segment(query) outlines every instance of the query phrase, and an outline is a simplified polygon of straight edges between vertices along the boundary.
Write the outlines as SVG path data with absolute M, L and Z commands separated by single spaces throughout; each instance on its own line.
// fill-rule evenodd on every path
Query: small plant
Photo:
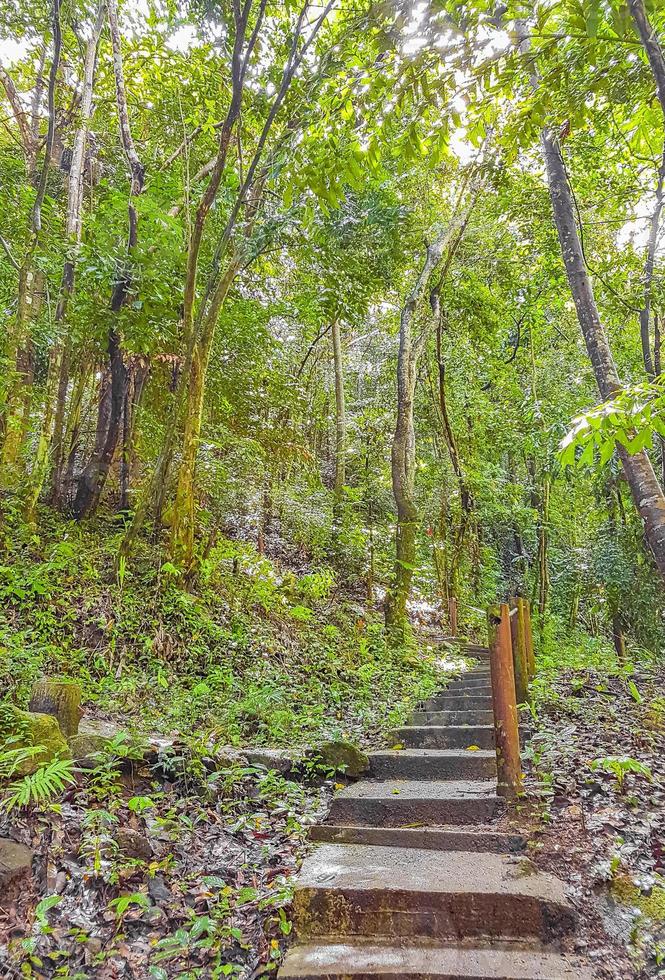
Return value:
M 593 760 L 590 764 L 590 768 L 595 771 L 600 770 L 614 776 L 617 781 L 619 791 L 622 793 L 626 776 L 630 773 L 643 777 L 651 781 L 653 777 L 652 771 L 647 765 L 627 756 L 610 756 Z
M 108 908 L 114 913 L 117 923 L 120 924 L 127 913 L 133 908 L 147 908 L 150 904 L 148 897 L 141 892 L 136 892 L 128 895 L 122 895 L 110 902 Z
M 155 806 L 155 802 L 153 798 L 148 796 L 136 796 L 129 799 L 127 803 L 128 808 L 133 812 L 140 815 L 145 811 L 154 807 Z
M 121 554 L 118 559 L 117 572 L 117 579 L 119 588 L 121 592 L 123 591 L 127 568 L 126 557 L 125 555 Z
M 634 701 L 638 704 L 643 704 L 643 698 L 636 685 L 633 680 L 628 680 L 628 687 L 631 695 Z
M 102 869 L 103 860 L 110 861 L 117 855 L 119 848 L 117 842 L 113 836 L 112 831 L 117 824 L 117 817 L 105 809 L 93 809 L 86 812 L 83 819 L 84 832 L 79 850 L 80 857 L 84 859 L 94 875 L 99 875 Z
M 35 920 L 39 930 L 43 934 L 48 934 L 53 931 L 48 922 L 47 913 L 61 902 L 63 898 L 59 895 L 55 894 L 46 897 L 39 901 L 35 908 Z
M 9 813 L 14 809 L 23 809 L 33 805 L 43 807 L 51 803 L 64 791 L 67 786 L 76 782 L 73 762 L 67 759 L 61 760 L 55 760 L 40 767 L 33 773 L 27 775 L 11 783 L 4 798 L 0 803 L 0 807 Z
M 44 746 L 27 746 L 19 745 L 15 748 L 7 747 L 22 741 L 19 737 L 8 740 L 0 751 L 0 780 L 3 781 L 9 779 L 22 769 L 23 765 L 44 751 Z

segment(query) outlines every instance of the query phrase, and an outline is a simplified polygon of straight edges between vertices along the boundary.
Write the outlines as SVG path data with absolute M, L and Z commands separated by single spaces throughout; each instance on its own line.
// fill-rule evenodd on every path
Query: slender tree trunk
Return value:
M 108 427 L 101 451 L 95 452 L 81 474 L 73 509 L 75 517 L 79 519 L 94 511 L 98 504 L 111 466 L 120 435 L 123 409 L 126 397 L 127 373 L 124 362 L 120 333 L 117 322 L 117 315 L 125 304 L 130 294 L 132 285 L 132 265 L 137 242 L 138 218 L 136 208 L 136 199 L 143 191 L 145 172 L 137 153 L 131 131 L 128 110 L 116 0 L 107 0 L 107 6 L 112 45 L 116 94 L 121 140 L 131 177 L 128 204 L 128 231 L 126 264 L 118 270 L 111 300 L 112 321 L 108 339 L 108 353 L 111 375 L 111 409 Z
M 213 342 L 216 323 L 222 306 L 240 267 L 240 259 L 235 255 L 230 261 L 217 287 L 200 334 L 193 348 L 189 366 L 182 376 L 185 380 L 182 445 L 171 531 L 171 550 L 175 559 L 183 564 L 186 569 L 190 569 L 194 555 L 195 515 L 195 473 L 201 429 L 205 389 L 205 379 Z
M 578 231 L 572 194 L 558 140 L 550 128 L 546 126 L 542 133 L 542 143 L 552 208 L 569 285 L 580 325 L 601 397 L 605 400 L 615 397 L 622 389 L 606 333 L 600 318 Z M 644 451 L 631 455 L 622 445 L 617 450 L 636 507 L 644 525 L 645 536 L 661 576 L 665 579 L 665 496 L 648 457 Z M 516 24 L 522 52 L 528 51 L 529 39 L 523 21 Z M 535 91 L 539 88 L 539 78 L 532 68 L 531 83 Z M 640 4 L 639 0 L 631 0 L 633 15 Z M 651 43 L 648 49 L 650 62 L 654 53 Z M 665 93 L 658 81 L 659 96 Z M 660 68 L 656 78 L 661 79 Z
M 441 282 L 448 269 L 476 201 L 475 191 L 464 208 L 459 208 L 451 222 L 428 248 L 424 264 L 416 282 L 403 307 L 400 320 L 400 338 L 397 371 L 397 419 L 391 454 L 391 468 L 393 491 L 397 513 L 396 540 L 396 557 L 393 582 L 386 596 L 385 621 L 391 635 L 398 642 L 405 637 L 407 628 L 407 603 L 410 596 L 416 561 L 417 530 L 419 517 L 415 497 L 415 447 L 414 406 L 418 364 L 433 325 L 439 316 L 438 299 Z M 430 283 L 446 251 L 447 256 L 436 285 L 430 293 Z M 431 309 L 426 312 L 421 309 L 428 291 Z M 423 321 L 418 332 L 414 338 L 414 327 L 418 315 Z
M 346 476 L 345 462 L 347 433 L 346 428 L 346 419 L 343 358 L 340 326 L 339 319 L 334 319 L 332 326 L 332 337 L 335 391 L 336 421 L 335 468 L 334 493 L 334 505 L 336 516 L 339 517 L 339 512 L 342 502 Z
M 205 375 L 213 341 L 217 317 L 242 261 L 230 246 L 240 213 L 244 210 L 246 222 L 244 236 L 249 240 L 259 206 L 265 178 L 257 173 L 271 129 L 298 69 L 334 5 L 334 0 L 328 0 L 303 43 L 303 32 L 309 5 L 304 3 L 297 21 L 279 87 L 259 137 L 254 155 L 248 167 L 213 257 L 211 274 L 194 315 L 198 261 L 198 245 L 189 257 L 185 283 L 186 306 L 190 311 L 184 327 L 185 366 L 180 381 L 180 390 L 176 395 L 173 418 L 167 429 L 163 446 L 151 479 L 145 490 L 131 524 L 121 542 L 120 555 L 128 554 L 152 503 L 159 499 L 172 461 L 177 437 L 183 424 L 182 449 L 173 514 L 171 545 L 174 556 L 188 568 L 192 566 L 194 546 L 194 482 L 204 396 Z M 241 107 L 245 73 L 260 32 L 267 0 L 260 0 L 256 23 L 241 56 L 252 1 L 247 0 L 243 8 L 237 0 L 233 0 L 235 25 L 232 103 L 239 90 Z M 222 168 L 228 148 L 221 146 Z
M 37 248 L 42 225 L 42 208 L 46 192 L 47 179 L 52 160 L 56 133 L 56 93 L 62 46 L 62 39 L 60 15 L 61 0 L 53 0 L 51 14 L 53 37 L 53 52 L 49 74 L 48 91 L 48 125 L 44 156 L 41 169 L 36 176 L 36 193 L 32 210 L 26 252 L 19 271 L 17 310 L 13 333 L 8 349 L 9 362 L 16 365 L 14 379 L 10 382 L 4 414 L 3 430 L 2 467 L 14 475 L 29 411 L 31 379 L 31 354 L 30 321 L 34 319 L 31 310 L 36 294 L 37 276 L 33 261 Z M 36 153 L 37 140 L 30 138 L 30 154 Z M 33 160 L 28 166 L 31 171 L 33 166 Z
M 26 518 L 31 520 L 46 477 L 49 463 L 49 450 L 53 448 L 53 503 L 59 505 L 63 462 L 62 447 L 66 398 L 70 379 L 71 337 L 66 324 L 69 302 L 74 290 L 76 260 L 81 241 L 82 221 L 83 184 L 85 153 L 92 110 L 94 80 L 98 45 L 104 21 L 104 2 L 98 5 L 96 20 L 86 46 L 81 99 L 81 119 L 74 141 L 69 177 L 66 228 L 67 244 L 59 294 L 54 318 L 57 334 L 50 355 L 43 418 L 25 504 Z
M 562 156 L 555 136 L 547 128 L 543 133 L 543 144 L 551 199 L 564 262 L 577 314 L 601 396 L 605 401 L 617 395 L 621 386 L 606 334 L 599 315 L 590 278 L 587 271 L 576 224 L 572 197 Z M 617 450 L 636 506 L 644 525 L 646 538 L 661 574 L 665 578 L 665 496 L 645 451 L 631 455 L 622 445 Z
M 301 46 L 308 5 L 304 4 L 298 17 L 279 88 L 266 118 L 253 155 L 213 256 L 212 270 L 190 328 L 186 325 L 185 336 L 189 350 L 189 385 L 185 398 L 183 425 L 183 446 L 179 467 L 171 537 L 171 548 L 174 558 L 187 569 L 191 568 L 194 556 L 195 516 L 195 471 L 201 427 L 206 373 L 218 317 L 230 288 L 246 257 L 230 244 L 240 215 L 244 211 L 245 223 L 242 237 L 249 243 L 262 198 L 265 178 L 257 172 L 276 117 L 291 86 L 294 76 L 334 5 L 334 0 L 328 0 Z M 257 22 L 241 58 L 247 20 L 243 12 L 240 20 L 240 4 L 235 9 L 236 26 L 233 97 L 238 93 L 238 106 L 241 107 L 246 67 L 257 39 L 266 5 L 265 0 L 261 0 Z M 186 295 L 191 291 L 191 309 L 194 301 L 196 266 L 189 267 L 185 285 Z M 248 12 L 251 7 L 251 0 L 243 8 Z
M 541 502 L 538 541 L 538 579 L 539 585 L 538 608 L 541 618 L 546 611 L 549 597 L 549 568 L 548 557 L 550 498 L 551 478 L 549 473 L 544 473 L 540 498 Z

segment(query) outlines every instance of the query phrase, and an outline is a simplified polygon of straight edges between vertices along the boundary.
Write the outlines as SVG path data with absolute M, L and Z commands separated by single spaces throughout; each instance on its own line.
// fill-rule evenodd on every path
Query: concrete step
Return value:
M 444 749 L 449 748 L 466 748 L 472 744 L 482 749 L 494 749 L 494 730 L 493 725 L 456 725 L 436 726 L 431 724 L 422 726 L 403 726 L 394 730 L 391 734 L 392 744 L 400 744 L 410 748 Z
M 590 980 L 591 973 L 583 969 L 575 960 L 538 947 L 526 948 L 521 944 L 481 945 L 398 945 L 393 942 L 383 945 L 357 940 L 344 943 L 331 941 L 295 946 L 289 951 L 279 974 L 280 980 L 384 980 L 406 978 L 413 980 Z
M 491 677 L 488 671 L 488 673 L 484 675 L 476 675 L 475 673 L 463 675 L 451 681 L 449 686 L 447 689 L 453 688 L 470 687 L 480 687 L 484 686 L 491 687 Z
M 387 781 L 364 780 L 346 787 L 334 797 L 326 823 L 338 825 L 371 825 L 389 827 L 478 824 L 489 822 L 504 805 L 496 793 L 496 781 L 448 781 L 434 780 L 428 781 L 395 779 Z
M 459 851 L 470 852 L 480 851 L 496 853 L 519 853 L 525 849 L 526 841 L 520 834 L 503 833 L 481 827 L 467 828 L 461 827 L 393 828 L 366 826 L 339 826 L 323 824 L 312 827 L 309 836 L 312 841 L 345 844 L 360 844 L 396 847 L 408 847 L 432 850 Z
M 434 725 L 438 726 L 449 725 L 488 725 L 493 724 L 493 711 L 486 709 L 461 710 L 415 711 L 411 717 L 411 726 L 426 725 Z
M 439 695 L 424 702 L 423 709 L 427 711 L 452 710 L 472 710 L 479 709 L 492 710 L 492 698 L 490 694 L 472 694 L 465 692 L 458 692 L 452 691 Z
M 362 936 L 371 937 L 450 939 L 473 937 L 552 940 L 573 931 L 576 919 L 559 880 L 538 872 L 528 858 L 477 852 L 451 852 L 420 849 L 354 845 L 322 844 L 303 862 L 294 897 L 294 920 L 297 938 Z
M 479 659 L 484 658 L 489 658 L 490 650 L 489 652 L 489 647 L 471 642 L 460 643 L 460 650 L 465 656 L 475 657 Z
M 410 779 L 476 779 L 491 778 L 496 775 L 496 758 L 494 750 L 469 751 L 465 749 L 457 750 L 406 749 L 397 751 L 387 750 L 369 753 L 371 775 L 383 779 L 393 778 Z
M 466 686 L 452 686 L 445 691 L 426 700 L 434 700 L 445 695 L 452 696 L 460 696 L 487 697 L 491 698 L 492 692 L 489 684 L 481 686 L 480 685 Z
M 454 681 L 441 693 L 445 693 L 453 691 L 491 691 L 491 682 L 490 678 L 478 678 L 471 677 Z

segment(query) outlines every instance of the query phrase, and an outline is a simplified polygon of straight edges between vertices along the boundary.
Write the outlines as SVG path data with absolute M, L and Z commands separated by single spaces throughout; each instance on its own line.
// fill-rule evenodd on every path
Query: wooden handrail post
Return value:
M 529 679 L 535 677 L 536 669 L 533 640 L 533 633 L 531 619 L 531 609 L 530 602 L 526 600 L 522 600 L 524 607 L 525 635 L 525 649 Z
M 526 654 L 525 618 L 524 613 L 524 600 L 518 597 L 510 602 L 513 610 L 510 620 L 513 663 L 517 704 L 522 704 L 528 702 L 528 682 L 529 678 Z
M 489 608 L 488 617 L 490 662 L 497 768 L 497 793 L 513 800 L 521 792 L 521 769 L 518 722 L 513 664 L 509 608 L 506 603 Z
M 448 604 L 449 622 L 450 632 L 453 637 L 456 637 L 458 633 L 458 602 L 457 598 L 453 596 L 448 599 Z

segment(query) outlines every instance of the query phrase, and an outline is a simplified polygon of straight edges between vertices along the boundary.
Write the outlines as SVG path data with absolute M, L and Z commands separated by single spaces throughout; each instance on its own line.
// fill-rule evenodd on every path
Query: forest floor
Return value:
M 26 707 L 32 682 L 42 673 L 73 676 L 82 684 L 85 719 L 122 733 L 75 774 L 76 782 L 46 805 L 0 814 L 0 833 L 34 849 L 33 875 L 16 881 L 17 910 L 0 909 L 0 976 L 129 979 L 252 977 L 275 974 L 290 930 L 289 907 L 293 876 L 306 849 L 307 829 L 323 815 L 340 773 L 309 759 L 292 779 L 247 762 L 242 747 L 289 746 L 295 754 L 328 740 L 349 739 L 364 747 L 381 744 L 387 730 L 403 721 L 418 700 L 443 687 L 455 664 L 450 655 L 428 643 L 393 651 L 384 642 L 378 611 L 363 603 L 360 591 L 337 581 L 326 562 L 314 563 L 295 553 L 273 562 L 242 541 L 221 537 L 210 552 L 195 584 L 181 582 L 169 563 L 160 564 L 158 547 L 145 543 L 130 567 L 115 571 L 118 527 L 98 521 L 82 527 L 45 515 L 41 537 L 10 516 L 3 527 L 7 555 L 0 569 L 0 701 Z
M 528 727 L 532 736 L 527 748 L 527 789 L 532 801 L 519 816 L 531 839 L 530 849 L 536 865 L 557 875 L 571 886 L 573 901 L 579 912 L 579 924 L 574 949 L 589 959 L 597 976 L 611 980 L 665 976 L 665 697 L 665 669 L 604 665 L 602 669 L 592 667 L 567 670 L 542 683 L 536 716 Z
M 363 603 L 359 591 L 339 583 L 325 562 L 312 563 L 295 554 L 272 562 L 241 541 L 220 538 L 206 559 L 195 588 L 182 584 L 168 563 L 159 565 L 158 548 L 145 543 L 131 567 L 115 571 L 118 529 L 111 523 L 79 526 L 58 520 L 40 537 L 10 520 L 3 527 L 7 556 L 0 570 L 0 699 L 26 706 L 31 683 L 42 672 L 74 675 L 82 684 L 87 717 L 125 731 L 50 805 L 2 815 L 0 833 L 24 842 L 37 853 L 30 882 L 17 881 L 17 913 L 0 913 L 0 962 L 5 977 L 187 980 L 274 975 L 291 931 L 289 911 L 293 877 L 307 848 L 307 830 L 324 814 L 339 775 L 311 760 L 290 777 L 251 764 L 241 755 L 244 746 L 305 746 L 346 737 L 366 747 L 381 744 L 386 731 L 404 719 L 417 700 L 444 686 L 456 664 L 424 634 L 420 646 L 393 652 L 384 643 L 377 612 Z M 663 671 L 618 665 L 607 645 L 579 634 L 560 646 L 560 636 L 543 636 L 538 644 L 541 664 L 527 754 L 529 803 L 516 815 L 538 864 L 571 884 L 581 917 L 576 949 L 589 957 L 599 978 L 662 976 L 665 957 L 664 731 Z M 163 748 L 146 753 L 144 735 L 159 733 Z

